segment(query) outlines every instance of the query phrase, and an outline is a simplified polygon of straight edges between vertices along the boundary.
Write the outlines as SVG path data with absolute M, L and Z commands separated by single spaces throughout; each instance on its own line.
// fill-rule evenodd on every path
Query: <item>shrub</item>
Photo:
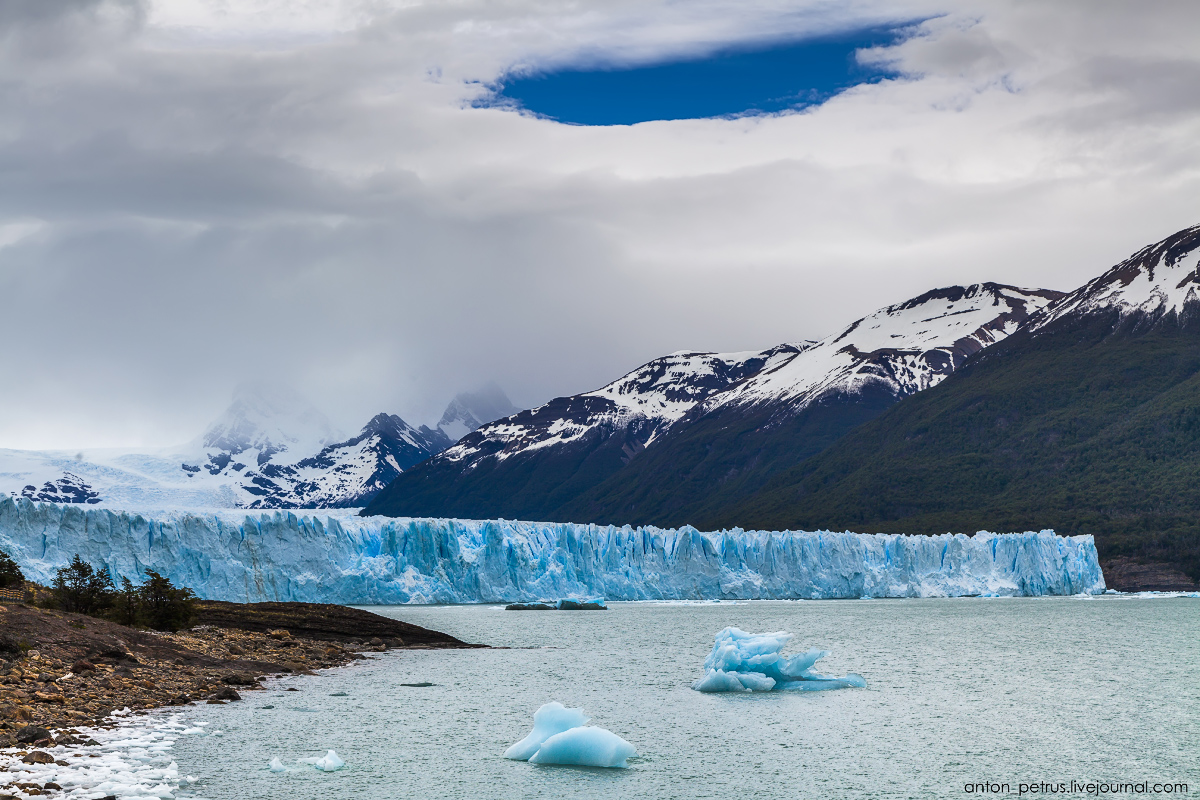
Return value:
M 196 597 L 190 589 L 173 586 L 169 579 L 152 570 L 146 570 L 147 581 L 138 588 L 140 617 L 148 626 L 156 630 L 175 631 L 190 626 L 195 616 L 194 602 Z
M 69 566 L 59 569 L 55 575 L 52 587 L 52 594 L 55 604 L 64 611 L 93 615 L 106 609 L 111 606 L 114 592 L 114 583 L 107 573 L 93 568 L 76 554 Z
M 19 567 L 13 559 L 4 551 L 0 551 L 0 589 L 9 588 L 20 588 L 24 583 L 25 579 Z

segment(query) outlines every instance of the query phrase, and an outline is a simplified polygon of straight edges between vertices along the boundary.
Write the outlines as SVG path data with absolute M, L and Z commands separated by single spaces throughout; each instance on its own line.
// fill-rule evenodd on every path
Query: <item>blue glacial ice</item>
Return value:
M 141 582 L 145 568 L 153 569 L 206 598 L 239 601 L 299 601 L 355 604 L 519 602 L 601 597 L 611 600 L 662 600 L 1061 595 L 1102 593 L 1105 588 L 1092 536 L 1059 537 L 1051 531 L 1002 534 L 916 536 L 838 532 L 697 531 L 693 528 L 622 527 L 563 523 L 357 517 L 352 511 L 290 512 L 202 511 L 127 512 L 7 498 L 0 500 L 0 548 L 10 553 L 30 578 L 45 583 L 77 553 L 115 578 Z
M 550 702 L 540 707 L 534 714 L 534 728 L 525 738 L 509 747 L 504 754 L 505 758 L 525 761 L 534 755 L 546 740 L 556 734 L 585 725 L 589 720 L 580 709 L 570 709 L 557 702 Z
M 779 652 L 794 635 L 786 632 L 751 634 L 734 627 L 727 627 L 716 634 L 713 648 L 703 664 L 707 675 L 693 683 L 692 688 L 701 692 L 758 692 L 788 690 L 815 691 L 848 688 L 863 688 L 867 685 L 863 676 L 853 673 L 840 677 L 826 676 L 812 672 L 816 661 L 828 655 L 828 651 L 812 649 L 802 654 L 786 657 Z
M 570 709 L 557 702 L 551 702 L 540 707 L 534 714 L 534 728 L 525 738 L 510 747 L 504 754 L 506 758 L 540 764 L 624 768 L 628 766 L 627 759 L 637 755 L 636 747 L 607 729 L 586 725 L 588 719 L 580 709 Z

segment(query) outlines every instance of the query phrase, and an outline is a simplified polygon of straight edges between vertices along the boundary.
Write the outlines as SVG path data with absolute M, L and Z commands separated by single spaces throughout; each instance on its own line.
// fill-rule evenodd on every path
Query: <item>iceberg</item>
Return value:
M 533 756 L 529 757 L 529 763 L 553 765 L 568 765 L 613 768 L 627 768 L 627 759 L 637 755 L 636 747 L 610 731 L 599 727 L 587 726 L 574 728 L 550 737 Z
M 557 702 L 550 702 L 540 707 L 534 714 L 534 728 L 525 738 L 509 747 L 504 754 L 505 758 L 524 761 L 530 759 L 547 739 L 557 734 L 586 724 L 589 720 L 580 709 L 570 709 Z
M 636 747 L 607 729 L 585 725 L 589 720 L 580 709 L 570 709 L 557 702 L 551 702 L 540 707 L 534 714 L 534 728 L 525 738 L 510 747 L 505 753 L 505 758 L 539 764 L 624 768 L 628 766 L 627 759 L 637 755 Z
M 269 763 L 268 767 L 271 772 L 276 773 L 281 773 L 286 771 L 286 768 L 278 757 L 273 757 Z
M 76 553 L 120 582 L 125 577 L 139 584 L 147 567 L 206 598 L 241 602 L 292 601 L 351 604 L 552 602 L 565 598 L 623 600 L 810 599 L 880 597 L 1012 596 L 1098 594 L 1106 590 L 1092 536 L 1059 537 L 1053 531 L 919 536 L 820 531 L 724 531 L 492 520 L 416 519 L 356 516 L 352 509 L 306 513 L 221 510 L 140 512 L 0 498 L 0 548 L 14 558 L 29 578 L 46 584 Z
M 786 690 L 815 691 L 848 688 L 865 688 L 866 682 L 862 676 L 854 673 L 839 677 L 821 675 L 812 671 L 816 661 L 828 655 L 828 651 L 811 649 L 805 653 L 787 657 L 782 656 L 780 651 L 794 635 L 786 632 L 751 634 L 734 627 L 727 627 L 716 634 L 713 648 L 703 664 L 708 673 L 691 685 L 694 690 L 702 692 L 760 692 Z
M 333 749 L 327 751 L 326 755 L 322 757 L 314 757 L 297 759 L 298 763 L 311 765 L 322 771 L 329 772 L 335 771 L 345 766 L 345 762 L 339 757 Z M 276 771 L 274 760 L 271 765 L 272 771 Z

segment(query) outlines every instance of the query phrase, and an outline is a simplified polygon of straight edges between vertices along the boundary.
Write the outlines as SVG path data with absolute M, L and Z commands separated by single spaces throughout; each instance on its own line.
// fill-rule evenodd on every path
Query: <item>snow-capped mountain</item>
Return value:
M 605 439 L 617 433 L 628 435 L 622 444 L 626 460 L 646 447 L 699 402 L 761 370 L 767 365 L 785 362 L 810 343 L 783 345 L 767 351 L 722 354 L 681 351 L 653 360 L 602 388 L 578 395 L 557 398 L 544 405 L 482 426 L 439 456 L 443 462 L 470 462 L 489 455 L 500 462 L 518 454 L 575 443 L 601 430 Z
M 1176 319 L 1183 321 L 1200 312 L 1200 225 L 1184 229 L 1157 243 L 1146 247 L 1047 308 L 1045 313 L 1031 323 L 1031 330 L 1045 329 L 1060 319 L 1115 312 L 1123 319 L 1134 318 L 1134 324 L 1147 324 L 1174 315 Z
M 513 405 L 505 393 L 492 381 L 476 392 L 464 392 L 456 395 L 448 405 L 438 424 L 437 428 L 454 442 L 485 424 L 518 413 L 519 409 Z
M 727 406 L 774 406 L 773 417 L 794 415 L 810 405 L 832 395 L 859 396 L 867 387 L 884 390 L 898 399 L 928 388 L 945 378 L 974 353 L 1006 337 L 1063 293 L 1039 289 L 1025 289 L 992 283 L 937 289 L 900 304 L 886 307 L 856 321 L 842 331 L 812 345 L 701 403 L 691 414 L 697 417 Z
M 1005 337 L 1062 293 L 990 284 L 934 290 L 907 302 L 883 308 L 822 341 L 785 344 L 764 351 L 725 354 L 682 352 L 656 359 L 596 391 L 556 399 L 545 405 L 481 427 L 449 449 L 403 476 L 374 500 L 366 512 L 400 515 L 558 519 L 568 512 L 591 522 L 591 508 L 577 502 L 617 475 L 642 474 L 633 465 L 653 462 L 651 455 L 675 450 L 666 442 L 682 437 L 691 440 L 702 419 L 710 428 L 698 453 L 679 453 L 672 457 L 687 466 L 743 443 L 815 405 L 860 403 L 862 411 L 849 414 L 837 411 L 841 431 L 906 396 L 936 384 L 972 354 Z M 660 491 L 681 495 L 686 488 L 669 480 Z M 748 451 L 740 461 L 756 464 L 759 455 Z M 751 430 L 740 430 L 752 416 Z M 659 481 L 649 477 L 640 488 Z
M 270 490 L 262 496 L 277 505 L 253 505 L 249 507 L 290 507 L 311 508 L 360 507 L 405 470 L 448 447 L 452 441 L 439 430 L 426 427 L 414 428 L 398 416 L 381 413 L 370 420 L 359 435 L 346 441 L 325 447 L 317 455 L 301 460 L 291 467 L 282 466 L 272 471 L 271 487 L 260 481 L 257 487 Z
M 229 407 L 201 436 L 184 446 L 150 451 L 108 450 L 77 452 L 0 450 L 0 492 L 42 501 L 93 504 L 136 509 L 213 508 L 305 508 L 361 506 L 404 470 L 445 449 L 454 441 L 439 429 L 412 426 L 396 415 L 380 414 L 371 419 L 358 435 L 348 438 L 338 433 L 325 416 L 292 390 L 263 383 L 239 386 Z

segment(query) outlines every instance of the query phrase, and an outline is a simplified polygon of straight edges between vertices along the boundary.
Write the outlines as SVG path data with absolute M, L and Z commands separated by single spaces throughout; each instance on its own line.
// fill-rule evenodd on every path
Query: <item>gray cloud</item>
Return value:
M 598 386 L 648 358 L 680 348 L 747 349 L 824 334 L 859 315 L 938 285 L 988 280 L 1071 289 L 1146 242 L 1196 221 L 1200 11 L 1189 4 L 979 3 L 951 14 L 930 3 L 618 3 L 572 6 L 526 2 L 396 6 L 379 3 L 39 2 L 0 5 L 0 333 L 8 378 L 0 386 L 0 447 L 170 443 L 195 435 L 241 379 L 264 378 L 293 383 L 349 430 L 380 409 L 431 422 L 454 393 L 495 378 L 522 406 Z M 888 59 L 907 77 L 857 89 L 803 114 L 588 129 L 470 105 L 484 83 L 522 65 L 633 61 L 852 23 L 930 17 L 910 41 L 863 57 Z

